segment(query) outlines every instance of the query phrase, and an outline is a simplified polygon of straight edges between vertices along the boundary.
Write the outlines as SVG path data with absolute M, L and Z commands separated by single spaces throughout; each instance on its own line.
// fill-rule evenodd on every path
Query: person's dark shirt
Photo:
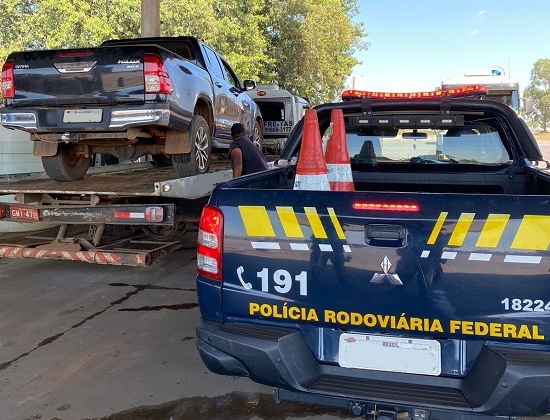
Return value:
M 265 157 L 255 145 L 247 136 L 244 135 L 233 139 L 230 145 L 229 150 L 230 155 L 235 148 L 241 149 L 242 161 L 242 171 L 241 175 L 245 175 L 261 171 L 268 169 L 268 166 Z

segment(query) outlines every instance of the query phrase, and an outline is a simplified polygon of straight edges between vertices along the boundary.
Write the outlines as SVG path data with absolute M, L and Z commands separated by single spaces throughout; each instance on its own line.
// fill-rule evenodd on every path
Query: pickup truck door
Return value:
M 205 61 L 212 79 L 214 90 L 214 111 L 215 127 L 214 136 L 220 138 L 230 139 L 230 131 L 231 127 L 234 123 L 239 122 L 240 109 L 235 100 L 235 96 L 233 92 L 233 88 L 230 83 L 226 80 L 226 74 L 218 55 L 212 50 L 206 46 L 202 45 L 205 57 Z

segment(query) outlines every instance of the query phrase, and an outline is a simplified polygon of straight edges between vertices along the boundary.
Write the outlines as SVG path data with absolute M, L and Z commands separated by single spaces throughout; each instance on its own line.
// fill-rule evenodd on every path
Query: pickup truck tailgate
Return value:
M 550 335 L 547 319 L 550 308 L 550 289 L 547 285 L 549 266 L 547 249 L 550 239 L 550 218 L 546 215 L 529 213 L 531 209 L 543 209 L 547 206 L 545 197 L 531 196 L 486 195 L 481 201 L 476 196 L 457 194 L 361 192 L 335 192 L 301 191 L 301 202 L 307 206 L 293 206 L 291 191 L 255 191 L 254 195 L 246 193 L 246 204 L 238 189 L 221 190 L 224 216 L 223 311 L 227 321 L 239 318 L 270 320 L 274 323 L 339 331 L 333 336 L 336 340 L 342 330 L 364 333 L 385 333 L 400 336 L 435 339 L 510 341 L 541 344 L 547 343 Z M 324 348 L 322 352 L 328 361 L 336 358 L 336 348 Z
M 12 106 L 53 106 L 92 104 L 138 103 L 144 102 L 144 84 L 143 67 L 144 51 L 137 48 L 126 49 L 119 47 L 100 47 L 91 49 L 31 51 L 13 54 L 14 68 L 14 82 L 16 93 Z

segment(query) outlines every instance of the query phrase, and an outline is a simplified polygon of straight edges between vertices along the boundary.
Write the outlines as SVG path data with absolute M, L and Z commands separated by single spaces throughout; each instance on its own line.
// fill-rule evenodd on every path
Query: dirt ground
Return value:
M 543 132 L 539 133 L 533 133 L 536 140 L 539 141 L 550 141 L 550 132 Z

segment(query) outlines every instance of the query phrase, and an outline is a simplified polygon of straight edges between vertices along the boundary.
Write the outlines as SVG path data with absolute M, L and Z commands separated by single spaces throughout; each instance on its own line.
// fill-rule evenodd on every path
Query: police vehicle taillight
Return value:
M 3 99 L 13 99 L 15 95 L 14 76 L 14 63 L 11 61 L 6 61 L 2 67 L 1 76 L 1 91 Z
M 483 96 L 487 95 L 487 88 L 479 85 L 472 85 L 470 86 L 441 90 L 421 92 L 404 92 L 400 93 L 392 92 L 378 92 L 355 90 L 347 90 L 342 93 L 342 100 L 346 101 L 355 100 L 363 98 L 380 99 L 423 99 L 436 98 L 444 96 L 456 97 Z
M 144 56 L 144 71 L 145 93 L 150 93 L 171 94 L 173 90 L 168 75 L 160 57 L 154 54 L 146 53 Z
M 214 280 L 221 280 L 221 252 L 222 242 L 223 220 L 223 215 L 220 210 L 212 206 L 208 205 L 203 208 L 199 224 L 197 252 L 197 269 L 199 274 Z

